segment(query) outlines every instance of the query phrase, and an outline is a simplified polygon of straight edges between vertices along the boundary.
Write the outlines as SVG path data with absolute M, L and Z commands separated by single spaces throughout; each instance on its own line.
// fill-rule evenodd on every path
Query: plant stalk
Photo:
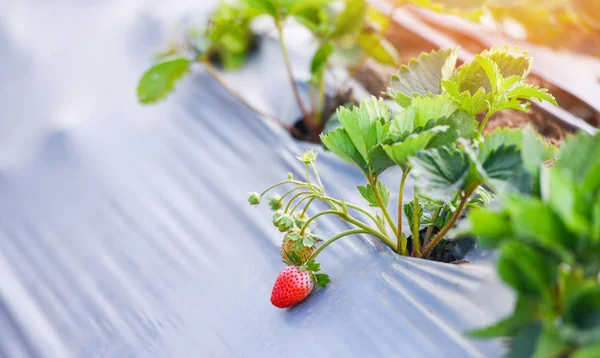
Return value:
M 300 96 L 298 88 L 295 81 L 292 68 L 291 63 L 287 49 L 283 37 L 283 29 L 280 21 L 276 20 L 275 23 L 278 33 L 279 40 L 281 49 L 285 64 L 288 76 L 295 98 L 304 118 L 304 119 L 311 128 L 317 128 L 315 121 L 305 107 L 303 102 Z
M 413 256 L 417 257 L 421 255 L 421 247 L 419 235 L 419 224 L 418 215 L 419 203 L 416 189 L 414 193 L 413 204 L 413 223 L 412 227 L 413 247 Z
M 432 220 L 433 224 L 428 227 L 424 238 L 423 245 L 426 246 L 427 246 L 429 242 L 429 238 L 430 238 L 434 228 L 435 228 L 435 223 L 439 214 L 441 210 L 441 207 L 435 210 L 432 215 Z
M 371 185 L 377 201 L 388 223 L 392 229 L 393 233 L 397 236 L 398 230 L 391 217 L 387 209 L 384 204 L 383 200 L 379 191 L 376 184 L 377 184 L 377 180 L 373 180 L 370 178 L 368 178 L 369 182 Z
M 324 249 L 329 245 L 334 242 L 343 237 L 355 234 L 366 233 L 368 234 L 368 232 L 362 229 L 351 229 L 338 234 L 332 237 L 319 246 L 307 261 L 308 262 L 315 259 L 318 255 Z
M 480 136 L 481 135 L 482 135 L 484 129 L 489 119 L 495 112 L 491 111 L 493 110 L 488 110 L 488 111 L 486 114 L 486 115 L 480 125 L 480 127 L 478 131 Z
M 461 215 L 470 196 L 472 192 L 469 191 L 463 194 L 461 198 L 460 203 L 458 207 L 450 219 L 442 229 L 436 235 L 432 240 L 426 247 L 421 255 L 417 256 L 422 258 L 426 258 L 430 253 L 437 245 L 443 238 L 446 234 L 454 225 L 458 219 Z
M 402 178 L 400 183 L 398 203 L 397 205 L 398 209 L 398 213 L 397 214 L 398 218 L 397 241 L 397 248 L 396 250 L 398 254 L 403 255 L 407 255 L 406 247 L 407 245 L 406 238 L 402 232 L 402 220 L 403 194 L 406 180 L 408 176 L 410 169 L 403 170 Z
M 284 213 L 287 213 L 293 201 L 297 198 L 303 195 L 308 194 L 314 194 L 310 191 L 304 191 L 299 193 L 298 193 L 291 197 L 288 203 L 285 208 Z

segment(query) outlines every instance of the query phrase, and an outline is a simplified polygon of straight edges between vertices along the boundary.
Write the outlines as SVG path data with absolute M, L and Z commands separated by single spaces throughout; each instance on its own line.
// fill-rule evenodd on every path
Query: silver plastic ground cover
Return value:
M 468 340 L 461 332 L 487 324 L 508 313 L 514 298 L 497 280 L 488 257 L 473 257 L 473 264 L 459 266 L 398 257 L 378 242 L 366 237 L 352 237 L 335 243 L 319 257 L 324 270 L 331 275 L 332 283 L 293 309 L 279 311 L 268 302 L 273 281 L 283 266 L 278 255 L 282 235 L 271 225 L 266 205 L 257 209 L 247 206 L 246 194 L 285 178 L 287 171 L 300 178 L 303 166 L 294 158 L 308 148 L 319 149 L 319 167 L 328 193 L 353 202 L 362 202 L 354 187 L 363 183 L 357 170 L 315 146 L 294 141 L 286 132 L 246 110 L 203 73 L 196 73 L 179 85 L 175 94 L 159 106 L 141 107 L 135 103 L 136 79 L 149 63 L 148 54 L 165 39 L 161 35 L 176 13 L 211 4 L 160 2 L 114 2 L 40 4 L 34 1 L 0 5 L 0 199 L 0 357 L 500 357 L 505 350 L 500 342 Z M 275 44 L 268 39 L 244 70 L 228 75 L 227 80 L 262 107 L 289 118 L 291 94 Z M 347 227 L 340 220 L 325 218 L 319 222 L 320 233 L 327 237 Z M 295 56 L 299 75 L 307 66 L 307 57 Z M 390 171 L 382 180 L 396 183 L 398 172 Z M 304 44 L 296 44 L 296 54 L 311 55 Z

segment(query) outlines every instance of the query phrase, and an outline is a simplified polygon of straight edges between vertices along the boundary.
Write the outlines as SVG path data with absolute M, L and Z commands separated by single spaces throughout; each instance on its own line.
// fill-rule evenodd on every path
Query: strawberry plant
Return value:
M 394 48 L 385 39 L 383 34 L 389 24 L 390 19 L 369 6 L 365 0 L 250 0 L 249 4 L 260 13 L 270 16 L 273 20 L 277 29 L 281 48 L 291 86 L 298 105 L 302 113 L 304 124 L 308 132 L 314 136 L 318 135 L 323 127 L 322 117 L 325 109 L 325 75 L 331 64 L 337 64 L 348 68 L 352 74 L 359 65 L 369 57 L 385 65 L 397 65 L 398 56 Z M 311 109 L 303 102 L 296 84 L 283 31 L 285 23 L 292 18 L 311 32 L 318 46 L 312 58 L 310 66 L 311 78 L 309 82 L 311 86 Z
M 305 165 L 305 180 L 296 180 L 291 177 L 270 187 L 262 193 L 250 193 L 249 203 L 256 206 L 270 190 L 285 185 L 293 187 L 282 195 L 270 198 L 274 225 L 287 234 L 282 245 L 286 263 L 300 266 L 313 263 L 320 252 L 335 241 L 349 235 L 366 234 L 373 236 L 399 254 L 431 259 L 441 243 L 467 207 L 486 204 L 494 192 L 531 187 L 531 178 L 525 175 L 526 163 L 521 156 L 523 131 L 519 130 L 497 130 L 490 134 L 482 135 L 486 120 L 495 113 L 508 107 L 526 111 L 530 100 L 537 99 L 554 102 L 554 98 L 543 89 L 526 84 L 524 79 L 531 67 L 531 59 L 517 48 L 501 47 L 483 52 L 472 62 L 456 67 L 457 53 L 452 49 L 425 53 L 401 68 L 398 75 L 392 78 L 388 93 L 403 109 L 393 116 L 383 99 L 371 98 L 352 108 L 339 107 L 337 114 L 341 126 L 321 135 L 322 142 L 329 151 L 357 167 L 365 177 L 366 185 L 356 188 L 375 213 L 359 205 L 328 196 L 317 171 L 315 151 L 309 151 L 299 158 Z M 313 234 L 310 226 L 318 217 L 333 214 L 353 227 L 317 245 L 320 239 Z M 399 167 L 402 172 L 397 183 L 399 189 L 396 207 L 397 220 L 393 219 L 389 207 L 391 195 L 386 185 L 379 180 L 382 173 L 390 167 Z M 416 178 L 414 199 L 409 203 L 403 203 L 404 187 L 409 174 Z M 306 217 L 307 209 L 316 201 L 325 202 L 329 208 Z M 404 214 L 408 222 L 411 235 L 406 236 L 402 227 Z M 487 113 L 480 125 L 474 116 L 481 112 Z
M 554 162 L 549 163 L 544 160 L 554 156 L 551 150 L 530 133 L 526 133 L 522 146 L 524 167 L 527 175 L 535 185 L 524 191 L 506 193 L 498 197 L 497 205 L 472 210 L 468 216 L 468 232 L 478 236 L 483 245 L 499 249 L 500 253 L 497 265 L 499 277 L 516 292 L 517 298 L 513 313 L 493 326 L 469 333 L 477 338 L 510 337 L 512 342 L 509 357 L 600 357 L 600 134 L 592 137 L 582 133 L 570 137 L 561 146 Z

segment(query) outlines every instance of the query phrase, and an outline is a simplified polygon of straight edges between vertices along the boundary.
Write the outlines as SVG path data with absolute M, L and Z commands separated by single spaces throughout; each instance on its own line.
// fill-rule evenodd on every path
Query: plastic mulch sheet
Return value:
M 313 293 L 303 304 L 288 310 L 275 309 L 269 301 L 272 284 L 283 265 L 278 254 L 282 235 L 271 225 L 267 205 L 257 209 L 246 205 L 247 191 L 256 191 L 286 177 L 288 171 L 300 178 L 302 166 L 295 157 L 311 146 L 320 151 L 318 163 L 328 193 L 352 202 L 362 202 L 354 186 L 363 183 L 357 170 L 317 147 L 293 140 L 285 131 L 244 108 L 201 71 L 179 84 L 175 93 L 164 103 L 150 107 L 138 106 L 135 96 L 136 81 L 176 11 L 193 11 L 185 4 L 117 1 L 82 4 L 67 2 L 43 5 L 31 2 L 0 5 L 0 168 L 0 357 L 500 357 L 506 349 L 499 341 L 467 340 L 462 331 L 488 324 L 511 311 L 513 296 L 497 280 L 489 254 L 472 255 L 472 263 L 458 266 L 399 257 L 373 239 L 357 236 L 338 241 L 319 257 L 323 268 L 333 278 L 329 286 Z M 265 39 L 259 52 L 242 71 L 228 75 L 226 79 L 258 105 L 282 116 L 292 107 L 291 94 L 274 40 Z M 319 233 L 327 237 L 347 227 L 337 219 L 323 218 L 318 224 Z M 296 63 L 301 77 L 307 58 Z M 392 181 L 398 172 L 391 171 L 382 179 Z

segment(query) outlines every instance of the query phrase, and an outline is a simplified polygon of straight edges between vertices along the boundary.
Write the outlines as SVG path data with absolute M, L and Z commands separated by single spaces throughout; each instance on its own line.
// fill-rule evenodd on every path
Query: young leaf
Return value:
M 427 194 L 427 196 L 433 199 L 445 200 L 461 190 L 462 190 L 470 167 L 470 161 L 467 155 L 454 148 L 440 147 L 442 148 L 429 149 L 418 152 L 414 157 L 408 158 L 412 168 L 411 175 L 418 179 L 416 185 L 420 191 Z
M 327 67 L 327 61 L 329 57 L 332 53 L 334 49 L 333 44 L 327 42 L 321 46 L 316 52 L 312 59 L 311 64 L 310 70 L 313 77 L 319 77 L 324 72 Z
M 338 117 L 343 127 L 354 144 L 356 148 L 367 164 L 369 160 L 369 151 L 375 147 L 382 134 L 382 122 L 388 122 L 390 116 L 388 108 L 382 99 L 377 99 L 373 96 L 371 99 L 363 100 L 359 106 L 349 110 L 343 107 L 338 110 Z
M 415 123 L 415 127 L 425 126 L 430 120 L 436 121 L 442 118 L 448 118 L 458 110 L 458 106 L 454 100 L 447 96 L 443 95 L 434 96 L 418 97 L 413 99 L 411 106 L 416 109 Z
M 397 164 L 405 170 L 408 168 L 409 164 L 408 160 L 418 152 L 427 148 L 430 141 L 439 133 L 447 131 L 449 126 L 438 126 L 422 132 L 410 135 L 401 142 L 395 143 L 391 145 L 383 145 L 383 148 L 391 160 Z
M 326 148 L 334 153 L 344 160 L 348 162 L 356 165 L 362 170 L 365 175 L 369 175 L 369 169 L 365 160 L 352 141 L 344 128 L 339 128 L 334 130 L 330 130 L 326 135 L 322 134 L 320 136 L 322 141 Z
M 138 98 L 140 102 L 145 104 L 154 103 L 166 97 L 174 88 L 174 84 L 184 76 L 189 71 L 190 60 L 186 58 L 181 57 L 162 62 L 155 65 L 145 72 L 139 82 L 137 89 Z
M 380 207 L 375 193 L 371 185 L 367 183 L 367 186 L 357 186 L 357 188 L 364 199 L 373 207 Z M 386 186 L 381 182 L 377 182 L 377 187 L 382 199 L 384 206 L 387 207 L 389 200 L 390 193 Z
M 430 93 L 434 95 L 442 94 L 442 81 L 449 79 L 456 64 L 457 56 L 457 52 L 454 48 L 445 50 L 433 51 L 429 53 L 422 53 L 416 60 L 414 59 L 406 66 L 401 67 L 398 75 L 393 76 L 388 91 L 388 95 L 399 103 L 403 107 L 410 105 L 412 98 L 416 96 L 425 96 Z

